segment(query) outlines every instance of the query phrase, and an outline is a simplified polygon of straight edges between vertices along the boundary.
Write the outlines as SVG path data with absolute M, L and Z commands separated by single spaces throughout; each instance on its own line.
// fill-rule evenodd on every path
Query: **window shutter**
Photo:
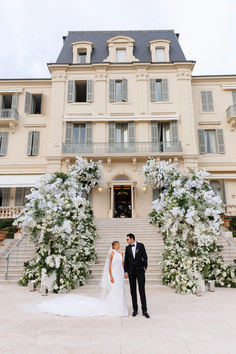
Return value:
M 109 122 L 109 144 L 114 144 L 115 142 L 115 122 Z
M 135 123 L 133 120 L 132 122 L 128 122 L 128 142 L 130 143 L 134 143 L 135 141 Z
M 218 153 L 225 153 L 224 144 L 223 135 L 223 131 L 224 130 L 220 129 L 215 130 L 217 131 L 218 148 Z
M 33 135 L 33 131 L 29 131 L 28 134 L 27 150 L 27 155 L 30 156 L 32 155 L 32 145 Z
M 162 82 L 162 87 L 163 101 L 169 101 L 169 94 L 168 83 L 168 79 L 163 79 Z
M 227 203 L 226 198 L 226 192 L 225 185 L 225 181 L 226 180 L 222 179 L 222 198 L 223 204 L 226 204 Z
M 204 134 L 204 130 L 202 129 L 198 129 L 199 142 L 200 154 L 205 154 L 206 152 L 206 148 Z
M 93 102 L 93 80 L 87 80 L 87 92 L 86 101 L 89 102 Z
M 158 133 L 158 122 L 156 121 L 151 121 L 151 128 L 152 144 L 152 151 L 158 152 L 160 149 L 160 145 Z
M 212 91 L 201 91 L 202 107 L 202 111 L 206 112 L 213 111 L 214 111 L 213 104 L 213 100 Z
M 22 196 L 23 192 L 22 188 L 16 188 L 15 201 L 15 206 L 23 206 L 23 202 L 22 198 L 23 200 Z
M 109 81 L 109 98 L 110 102 L 115 102 L 115 80 L 111 79 Z
M 152 189 L 152 201 L 156 201 L 154 200 L 158 199 L 159 195 L 159 191 L 158 188 L 154 188 L 156 189 Z
M 27 114 L 31 113 L 31 106 L 30 108 L 31 104 L 31 97 L 32 95 L 30 93 L 26 92 L 25 99 L 25 113 L 29 113 Z
M 158 122 L 156 121 L 151 121 L 151 129 L 152 141 L 153 143 L 157 143 L 158 141 Z
M 156 80 L 154 79 L 150 79 L 150 101 L 156 101 Z
M 10 202 L 10 188 L 2 188 L 2 206 L 9 206 Z
M 236 105 L 236 90 L 232 91 L 232 93 L 233 105 Z M 1 106 L 1 100 L 0 102 L 0 108 Z
M 208 91 L 207 94 L 208 107 L 208 111 L 214 111 L 213 104 L 213 100 L 212 91 Z
M 3 99 L 2 95 L 0 93 L 0 109 L 2 109 Z
M 7 155 L 8 145 L 8 139 L 9 133 L 7 132 L 1 132 L 0 135 L 0 156 L 5 156 Z
M 12 100 L 11 109 L 17 109 L 18 94 L 19 93 L 14 93 L 12 96 Z
M 123 78 L 122 80 L 121 87 L 121 100 L 127 102 L 128 100 L 128 83 L 127 79 Z
M 172 121 L 170 122 L 171 134 L 171 140 L 175 142 L 176 141 L 178 141 L 178 122 L 176 121 Z
M 35 156 L 39 155 L 39 151 L 40 137 L 40 132 L 38 131 L 34 131 L 33 134 L 34 132 L 33 137 L 33 142 L 32 155 Z
M 67 122 L 66 125 L 66 132 L 65 143 L 68 144 L 72 144 L 73 140 L 73 123 L 69 122 Z
M 30 187 L 26 187 L 24 188 L 23 199 L 23 205 L 25 205 L 28 201 L 26 198 L 26 196 L 30 194 L 31 192 L 31 188 Z
M 69 80 L 68 83 L 68 88 L 67 101 L 70 102 L 75 102 L 75 81 L 73 80 Z
M 87 144 L 92 144 L 92 123 L 86 123 L 85 138 L 86 145 Z

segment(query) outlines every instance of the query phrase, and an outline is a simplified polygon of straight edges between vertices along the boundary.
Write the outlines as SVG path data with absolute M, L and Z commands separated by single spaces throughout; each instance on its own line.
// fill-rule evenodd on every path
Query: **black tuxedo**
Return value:
M 135 255 L 134 259 L 131 245 L 126 246 L 125 254 L 124 269 L 125 273 L 128 273 L 129 277 L 130 288 L 132 300 L 133 308 L 134 312 L 138 310 L 137 300 L 136 281 L 137 279 L 138 284 L 143 313 L 147 312 L 146 298 L 145 291 L 145 271 L 147 268 L 147 256 L 145 248 L 142 243 L 137 242 Z

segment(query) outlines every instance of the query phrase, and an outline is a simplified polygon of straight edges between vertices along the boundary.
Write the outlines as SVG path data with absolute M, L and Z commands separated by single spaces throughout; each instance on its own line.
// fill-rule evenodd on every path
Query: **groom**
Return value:
M 143 244 L 135 241 L 135 236 L 131 233 L 129 233 L 126 238 L 128 245 L 125 251 L 125 257 L 124 266 L 125 278 L 129 278 L 131 297 L 132 297 L 133 311 L 132 317 L 134 317 L 138 314 L 137 296 L 136 285 L 136 281 L 138 281 L 139 292 L 142 306 L 142 314 L 147 318 L 151 318 L 147 312 L 146 298 L 145 291 L 145 272 L 147 268 L 147 256 L 145 248 Z

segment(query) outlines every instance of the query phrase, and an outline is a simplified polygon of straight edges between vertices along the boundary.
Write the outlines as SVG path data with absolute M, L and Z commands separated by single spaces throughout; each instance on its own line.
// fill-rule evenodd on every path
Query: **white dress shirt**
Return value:
M 131 247 L 133 255 L 133 258 L 135 258 L 136 249 L 137 245 L 137 243 L 135 240 L 133 248 L 131 244 Z

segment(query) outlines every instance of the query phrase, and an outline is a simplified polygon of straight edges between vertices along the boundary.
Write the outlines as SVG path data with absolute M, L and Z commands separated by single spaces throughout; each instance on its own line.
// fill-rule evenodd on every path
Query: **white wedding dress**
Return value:
M 50 313 L 58 315 L 63 315 L 67 316 L 80 317 L 107 316 L 115 316 L 119 317 L 124 316 L 128 316 L 128 311 L 125 294 L 124 281 L 124 272 L 122 262 L 122 255 L 117 251 L 113 250 L 114 254 L 111 266 L 114 283 L 109 282 L 105 292 L 98 298 L 91 297 L 80 294 L 57 295 L 56 298 L 44 301 L 36 305 L 38 310 L 42 312 Z M 108 269 L 103 269 L 107 271 L 106 276 L 109 278 Z

